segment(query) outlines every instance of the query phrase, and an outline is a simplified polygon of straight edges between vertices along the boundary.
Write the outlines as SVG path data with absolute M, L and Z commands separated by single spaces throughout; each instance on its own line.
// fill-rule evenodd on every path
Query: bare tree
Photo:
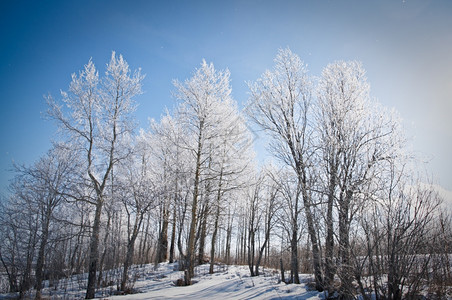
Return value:
M 22 188 L 27 190 L 31 200 L 34 204 L 36 213 L 38 214 L 40 227 L 39 234 L 39 244 L 35 271 L 36 281 L 36 299 L 40 299 L 42 286 L 44 261 L 50 233 L 49 230 L 52 222 L 54 222 L 54 212 L 62 203 L 64 199 L 64 195 L 70 191 L 73 183 L 72 177 L 78 173 L 79 164 L 77 160 L 77 156 L 72 155 L 68 149 L 63 146 L 57 146 L 52 149 L 34 165 L 29 167 L 25 166 L 16 166 L 16 170 L 18 178 L 22 183 Z
M 32 273 L 33 263 L 36 258 L 35 252 L 40 240 L 38 233 L 40 229 L 41 223 L 38 200 L 41 195 L 37 195 L 33 189 L 30 189 L 29 178 L 22 180 L 20 174 L 13 179 L 10 186 L 12 193 L 7 202 L 2 204 L 2 214 L 0 219 L 2 244 L 0 246 L 0 258 L 8 276 L 10 291 L 15 292 L 19 292 L 19 298 L 23 299 L 26 293 L 32 286 Z
M 435 286 L 430 280 L 441 270 L 435 263 L 436 258 L 442 256 L 437 243 L 439 237 L 437 227 L 441 222 L 439 211 L 442 200 L 432 187 L 413 180 L 404 173 L 408 171 L 405 167 L 399 168 L 392 164 L 387 173 L 384 184 L 386 188 L 378 193 L 375 200 L 361 215 L 361 223 L 365 233 L 366 247 L 366 253 L 361 257 L 361 261 L 356 261 L 358 256 L 354 255 L 356 266 L 363 265 L 369 270 L 365 273 L 358 268 L 354 272 L 362 294 L 366 297 L 370 297 L 369 291 L 373 291 L 378 298 L 394 299 L 415 298 L 419 296 L 426 285 Z M 367 281 L 361 277 L 362 273 L 371 275 L 371 282 Z
M 278 200 L 279 189 L 278 185 L 274 180 L 278 175 L 271 173 L 275 171 L 268 166 L 265 166 L 261 171 L 255 183 L 251 188 L 249 199 L 248 214 L 249 230 L 248 237 L 249 241 L 248 248 L 248 263 L 250 270 L 252 276 L 259 276 L 259 268 L 261 264 L 265 249 L 270 241 L 271 232 L 275 224 L 275 216 L 278 211 L 279 205 Z M 262 235 L 263 242 L 259 237 L 260 245 L 256 250 L 256 235 Z M 255 257 L 257 251 L 257 259 Z

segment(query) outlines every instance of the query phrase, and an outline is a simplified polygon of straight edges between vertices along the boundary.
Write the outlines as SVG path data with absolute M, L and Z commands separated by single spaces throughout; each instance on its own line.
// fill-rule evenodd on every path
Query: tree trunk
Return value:
M 265 252 L 265 258 L 264 260 L 266 265 L 268 266 L 270 265 L 269 260 L 270 262 L 270 250 L 271 236 L 269 235 L 267 243 L 267 246 Z
M 187 201 L 187 195 L 184 199 L 184 204 L 183 209 L 179 216 L 179 220 L 177 238 L 177 245 L 180 256 L 182 261 L 184 262 L 180 262 L 179 267 L 179 271 L 183 271 L 185 268 L 186 255 L 184 254 L 182 240 L 182 234 L 184 226 L 185 221 L 185 217 L 188 204 Z
M 186 262 L 186 266 L 187 270 L 185 278 L 185 285 L 191 285 L 191 279 L 194 275 L 194 261 L 195 239 L 195 233 L 197 222 L 197 211 L 199 191 L 199 185 L 201 173 L 201 167 L 202 135 L 203 121 L 200 125 L 200 130 L 198 138 L 198 144 L 196 164 L 194 184 L 193 199 L 191 211 L 191 221 L 189 234 L 189 238 L 187 246 Z
M 9 291 L 10 293 L 14 293 L 18 291 L 17 280 L 16 272 L 12 266 L 9 270 L 5 262 L 1 253 L 1 250 L 0 253 L 0 259 L 5 270 L 8 278 L 9 286 Z M 14 256 L 13 256 L 11 261 L 14 266 Z
M 42 233 L 40 245 L 39 247 L 37 260 L 35 272 L 36 280 L 36 292 L 35 299 L 41 299 L 41 295 L 43 276 L 43 270 L 45 255 L 45 247 L 46 247 L 49 234 L 49 226 L 51 210 L 48 209 L 45 216 L 45 219 L 42 226 Z
M 176 229 L 176 213 L 175 208 L 173 212 L 172 227 L 171 239 L 170 250 L 169 259 L 169 263 L 173 263 L 174 262 L 175 252 L 175 247 Z
M 246 254 L 247 248 L 246 244 L 247 242 L 247 236 L 248 232 L 249 231 L 245 230 L 246 226 L 246 220 L 244 220 L 244 225 L 242 233 L 242 252 L 241 256 L 242 258 L 242 262 L 246 262 L 245 261 L 247 258 Z
M 271 216 L 272 212 L 271 211 L 270 212 L 271 208 L 270 206 L 268 210 L 267 213 L 267 217 L 265 227 L 265 237 L 264 242 L 260 249 L 257 261 L 255 267 L 255 275 L 258 276 L 259 276 L 259 267 L 265 250 L 270 238 L 271 220 L 272 219 Z M 269 205 L 271 206 L 272 204 Z
M 300 185 L 306 217 L 308 228 L 308 233 L 310 236 L 312 244 L 312 251 L 313 259 L 314 275 L 316 284 L 316 291 L 323 291 L 323 283 L 321 270 L 320 251 L 318 243 L 317 234 L 314 221 L 312 210 L 311 211 L 312 200 L 308 193 L 307 180 L 306 168 L 303 161 L 302 157 L 300 158 L 298 151 L 295 146 L 293 141 L 290 137 L 287 142 L 293 158 L 295 162 L 295 170 L 298 178 L 298 184 Z M 292 237 L 291 246 L 295 246 L 294 237 Z M 295 211 L 297 215 L 298 205 Z M 290 130 L 291 126 L 288 126 Z
M 388 229 L 388 241 L 390 246 L 388 248 L 388 281 L 388 298 L 396 300 L 401 299 L 401 291 L 399 287 L 400 282 L 397 265 L 399 260 L 397 256 L 395 248 L 397 247 L 395 241 L 398 237 L 394 237 L 391 233 L 392 229 Z
M 333 257 L 334 259 L 334 236 L 333 217 L 333 213 L 334 195 L 336 183 L 336 169 L 333 163 L 331 163 L 330 177 L 329 184 L 328 193 L 327 214 L 326 219 L 327 233 L 325 247 L 325 275 L 324 284 L 330 294 L 333 290 L 334 270 Z
M 281 277 L 281 281 L 285 283 L 286 283 L 285 280 L 285 273 L 283 264 L 283 260 L 284 259 L 280 258 L 280 265 Z
M 130 266 L 133 262 L 133 258 L 134 246 L 136 236 L 130 240 L 128 244 L 127 249 L 126 257 L 124 262 L 123 271 L 120 288 L 121 291 L 126 291 L 126 287 L 128 280 L 128 271 Z
M 352 270 L 350 259 L 349 231 L 349 206 L 353 192 L 347 191 L 345 197 L 340 197 L 339 214 L 339 251 L 341 262 L 341 285 L 340 290 L 341 296 L 345 299 L 351 299 L 353 295 L 352 286 L 353 275 Z
M 200 217 L 202 221 L 201 220 L 201 225 L 199 241 L 199 248 L 198 261 L 198 265 L 200 265 L 204 263 L 204 259 L 205 253 L 204 253 L 206 234 L 207 236 L 207 227 L 208 207 L 208 203 L 205 203 L 205 204 L 202 210 L 202 214 Z
M 111 215 L 108 211 L 107 216 L 107 221 L 106 230 L 103 243 L 104 245 L 104 250 L 102 253 L 99 265 L 99 269 L 98 280 L 97 285 L 100 286 L 102 279 L 103 268 L 104 262 L 106 255 L 108 247 L 107 246 L 108 239 L 110 230 L 111 219 Z
M 214 230 L 212 235 L 211 246 L 210 261 L 209 274 L 213 274 L 214 270 L 214 266 L 215 250 L 216 239 L 218 231 L 219 218 L 220 212 L 220 207 L 218 202 L 215 216 Z
M 30 288 L 31 284 L 31 275 L 33 259 L 36 243 L 36 229 L 38 228 L 34 228 L 35 232 L 30 234 L 30 237 L 28 242 L 28 246 L 26 260 L 26 264 L 23 275 L 20 287 L 19 294 L 19 299 L 23 299 L 26 291 Z
M 299 276 L 298 251 L 298 228 L 297 224 L 295 224 L 292 229 L 291 246 L 291 283 L 300 284 Z
M 256 212 L 257 208 L 256 205 L 257 197 L 257 193 L 255 190 L 250 207 L 250 211 L 248 227 L 248 246 L 247 244 L 248 253 L 247 260 L 250 271 L 250 276 L 255 276 L 254 270 L 255 248 L 255 234 L 256 230 L 254 225 Z
M 260 265 L 264 252 L 265 249 L 268 242 L 269 236 L 268 238 L 267 233 L 264 242 L 259 251 L 258 259 L 257 260 L 255 266 L 255 276 L 259 276 L 259 269 Z
M 99 253 L 98 249 L 99 245 L 99 238 L 101 218 L 101 214 L 103 206 L 103 199 L 98 199 L 96 206 L 95 215 L 90 242 L 89 266 L 88 281 L 86 295 L 86 299 L 91 299 L 95 297 L 96 279 L 96 274 L 98 265 Z
M 143 218 L 143 214 L 139 214 L 141 215 L 136 217 L 134 226 L 132 231 L 132 235 L 128 241 L 126 257 L 124 263 L 123 272 L 120 289 L 122 291 L 126 291 L 126 287 L 128 280 L 128 271 L 129 267 L 133 264 L 133 258 L 135 243 L 137 237 L 139 232 Z
M 168 226 L 169 222 L 168 217 L 168 211 L 166 207 L 164 207 L 162 213 L 162 226 L 159 237 L 158 241 L 158 245 L 156 258 L 156 262 L 158 263 L 166 261 L 168 258 Z
M 308 228 L 308 233 L 310 237 L 312 245 L 313 264 L 314 270 L 315 283 L 315 287 L 317 291 L 323 291 L 323 285 L 321 269 L 320 252 L 318 242 L 313 215 L 311 208 L 311 202 L 305 187 L 302 187 L 302 193 L 305 211 Z M 305 183 L 303 180 L 303 186 Z
M 218 229 L 220 213 L 220 204 L 222 189 L 223 170 L 223 166 L 222 165 L 219 178 L 218 191 L 216 201 L 216 210 L 214 227 L 214 231 L 212 236 L 211 245 L 211 249 L 209 273 L 213 274 L 214 269 L 213 271 L 215 256 L 215 248 L 216 238 L 218 233 Z
M 151 215 L 149 213 L 147 216 L 146 222 L 146 226 L 144 234 L 144 238 L 141 251 L 141 259 L 146 265 L 150 261 L 147 249 L 149 235 L 150 219 Z
M 250 229 L 249 235 L 248 238 L 248 265 L 250 270 L 250 274 L 251 276 L 255 276 L 254 269 L 254 263 L 255 245 L 255 235 L 253 229 Z
M 232 224 L 233 220 L 231 215 L 229 211 L 228 223 L 226 237 L 226 264 L 229 265 L 230 263 L 230 254 L 231 242 L 232 228 Z

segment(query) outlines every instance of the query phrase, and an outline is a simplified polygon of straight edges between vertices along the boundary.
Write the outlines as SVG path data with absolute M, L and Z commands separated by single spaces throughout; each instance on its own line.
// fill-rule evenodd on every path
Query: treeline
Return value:
M 282 280 L 288 283 L 300 284 L 299 272 L 312 273 L 315 288 L 331 297 L 351 299 L 360 295 L 364 298 L 398 299 L 415 297 L 422 293 L 439 297 L 447 296 L 452 284 L 451 265 L 452 225 L 450 213 L 445 209 L 437 192 L 418 175 L 414 157 L 408 152 L 400 121 L 396 113 L 383 107 L 370 96 L 368 83 L 361 63 L 338 61 L 325 67 L 320 77 L 311 76 L 298 56 L 287 49 L 280 49 L 275 59 L 275 66 L 249 85 L 251 95 L 242 113 L 231 95 L 229 70 L 218 70 L 204 61 L 189 79 L 174 82 L 177 105 L 137 134 L 133 113 L 136 107 L 133 98 L 140 94 L 143 77 L 139 70 L 132 72 L 124 58 L 113 53 L 104 75 L 100 76 L 91 60 L 79 74 L 73 74 L 69 89 L 56 99 L 49 95 L 47 116 L 58 124 L 60 139 L 44 156 L 31 166 L 15 165 L 15 176 L 10 185 L 10 196 L 2 202 L 0 217 L 0 255 L 3 277 L 7 282 L 3 288 L 22 297 L 33 290 L 36 299 L 42 298 L 43 281 L 57 282 L 74 274 L 88 273 L 86 299 L 94 298 L 96 289 L 114 284 L 122 293 L 131 292 L 134 282 L 130 265 L 178 261 L 184 273 L 183 285 L 192 285 L 195 265 L 209 262 L 211 274 L 216 263 L 248 264 L 251 276 L 259 276 L 263 266 L 281 269 Z M 266 139 L 273 161 L 258 164 L 253 149 L 253 139 L 259 136 Z

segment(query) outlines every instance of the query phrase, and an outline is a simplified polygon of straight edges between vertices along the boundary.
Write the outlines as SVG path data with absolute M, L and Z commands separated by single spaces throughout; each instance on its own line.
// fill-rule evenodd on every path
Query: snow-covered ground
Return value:
M 250 277 L 249 270 L 246 266 L 229 266 L 217 267 L 214 274 L 208 274 L 208 265 L 199 266 L 196 271 L 198 275 L 194 280 L 196 283 L 190 286 L 181 287 L 175 286 L 174 281 L 183 276 L 183 272 L 173 271 L 173 265 L 169 264 L 162 264 L 155 273 L 157 276 L 151 276 L 146 280 L 138 280 L 134 286 L 142 293 L 123 296 L 108 297 L 115 300 L 125 299 L 210 299 L 214 297 L 216 299 L 321 299 L 321 294 L 315 291 L 309 291 L 306 284 L 311 279 L 310 275 L 301 276 L 303 283 L 299 285 L 287 285 L 283 283 L 278 283 L 279 279 L 279 275 L 275 272 L 267 271 L 266 274 L 258 277 Z M 163 274 L 167 277 L 160 278 Z
M 137 277 L 134 286 L 134 294 L 111 296 L 117 286 L 112 286 L 98 291 L 95 295 L 101 299 L 113 299 L 117 300 L 128 299 L 227 299 L 323 299 L 323 294 L 308 288 L 308 282 L 312 279 L 311 275 L 300 275 L 301 285 L 279 283 L 279 274 L 272 270 L 265 270 L 265 274 L 257 277 L 250 277 L 248 266 L 216 266 L 214 274 L 208 274 L 208 265 L 198 266 L 195 271 L 194 285 L 188 286 L 175 286 L 177 279 L 183 278 L 183 272 L 174 270 L 178 268 L 173 264 L 163 263 L 155 270 L 153 264 L 135 268 L 132 272 Z M 66 284 L 64 288 L 60 282 L 59 290 L 44 289 L 43 296 L 53 299 L 83 299 L 85 291 L 83 287 L 85 283 L 85 278 L 73 279 L 71 284 Z M 13 295 L 0 294 L 0 298 L 7 297 Z M 30 293 L 27 297 L 33 298 L 34 294 Z

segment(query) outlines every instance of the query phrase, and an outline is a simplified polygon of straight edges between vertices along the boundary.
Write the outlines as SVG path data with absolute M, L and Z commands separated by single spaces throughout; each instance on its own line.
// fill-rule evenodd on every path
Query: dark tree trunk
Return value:
M 204 263 L 204 259 L 205 253 L 204 253 L 206 234 L 207 236 L 207 225 L 208 207 L 208 203 L 205 203 L 204 208 L 203 206 L 201 217 L 200 215 L 201 221 L 201 226 L 199 240 L 199 248 L 198 261 L 198 265 L 200 265 Z
M 158 241 L 158 245 L 156 258 L 156 262 L 159 263 L 166 261 L 168 258 L 168 226 L 169 222 L 168 217 L 168 211 L 166 207 L 164 207 L 162 213 L 162 225 Z
M 182 211 L 180 212 L 179 219 L 178 229 L 177 238 L 177 245 L 180 256 L 182 261 L 184 262 L 180 262 L 179 267 L 179 271 L 183 271 L 185 268 L 186 255 L 184 254 L 182 240 L 182 234 L 184 226 L 186 213 L 188 204 L 187 201 L 187 194 L 184 200 L 184 205 Z
M 270 236 L 271 224 L 272 214 L 270 206 L 269 209 L 267 212 L 266 222 L 265 227 L 265 235 L 264 242 L 259 251 L 259 253 L 257 261 L 255 267 L 255 275 L 258 276 L 259 276 L 259 267 L 265 250 L 267 245 L 269 242 Z
M 285 273 L 283 264 L 283 260 L 284 259 L 280 258 L 280 265 L 281 277 L 281 281 L 285 283 L 286 283 L 285 278 Z
M 247 236 L 248 232 L 249 231 L 245 230 L 246 219 L 245 222 L 244 227 L 243 232 L 242 238 L 243 236 L 242 243 L 242 261 L 245 262 L 247 258 L 246 253 L 247 255 Z
M 296 224 L 292 229 L 291 246 L 291 283 L 300 284 L 299 274 L 298 251 L 298 228 Z
M 41 295 L 43 276 L 43 270 L 45 255 L 45 247 L 46 247 L 49 234 L 49 226 L 51 210 L 47 210 L 45 217 L 45 219 L 42 226 L 42 233 L 38 254 L 35 272 L 36 280 L 36 292 L 35 299 L 41 299 Z
M 200 130 L 198 138 L 196 166 L 195 171 L 194 185 L 193 198 L 191 212 L 191 222 L 189 232 L 189 238 L 187 246 L 186 261 L 186 266 L 187 270 L 185 278 L 185 285 L 191 285 L 191 280 L 194 275 L 194 261 L 195 239 L 195 233 L 197 222 L 198 197 L 199 195 L 199 185 L 201 174 L 201 167 L 202 135 L 203 121 L 200 125 Z
M 106 255 L 108 247 L 107 246 L 108 239 L 110 230 L 111 218 L 111 214 L 109 213 L 107 213 L 107 223 L 106 230 L 103 243 L 104 245 L 104 250 L 101 256 L 100 262 L 99 265 L 99 269 L 98 280 L 97 285 L 100 286 L 102 280 L 103 272 L 103 268 L 104 262 Z
M 333 212 L 334 196 L 336 184 L 336 168 L 333 161 L 330 165 L 331 166 L 328 193 L 327 214 L 326 219 L 327 233 L 325 247 L 325 278 L 324 283 L 326 287 L 330 293 L 334 290 L 332 286 L 334 278 L 334 273 L 335 273 L 333 260 L 334 256 L 334 237 L 333 216 Z
M 248 227 L 248 243 L 247 247 L 248 253 L 247 260 L 250 271 L 250 276 L 255 276 L 254 269 L 255 261 L 254 263 L 255 255 L 255 234 L 256 230 L 254 222 L 255 222 L 255 218 L 257 211 L 256 203 L 257 201 L 257 193 L 255 190 L 250 208 L 250 211 Z
M 33 258 L 36 245 L 36 230 L 35 232 L 30 234 L 30 237 L 28 243 L 29 248 L 27 250 L 26 263 L 19 291 L 19 299 L 23 299 L 25 295 L 25 293 L 31 286 L 31 275 Z
M 169 263 L 173 263 L 174 262 L 175 252 L 175 247 L 176 229 L 176 212 L 174 209 L 173 213 L 172 226 L 171 241 L 170 246 Z
M 341 296 L 345 299 L 352 299 L 353 295 L 352 286 L 353 276 L 350 258 L 349 231 L 349 205 L 352 196 L 352 192 L 346 192 L 345 197 L 340 197 L 339 214 L 339 254 L 341 262 L 341 285 L 340 290 Z
M 211 245 L 211 249 L 209 273 L 213 274 L 214 269 L 213 271 L 215 256 L 215 245 L 218 232 L 219 223 L 220 211 L 220 204 L 222 189 L 223 170 L 222 166 L 220 173 L 219 180 L 218 191 L 216 199 L 216 211 L 215 216 L 214 231 L 212 236 Z
M 132 232 L 132 234 L 128 241 L 126 257 L 124 262 L 122 279 L 121 282 L 120 290 L 122 291 L 126 291 L 128 279 L 128 272 L 129 268 L 133 263 L 133 258 L 135 243 L 137 237 L 139 232 L 143 218 L 143 213 L 141 213 L 140 216 L 137 215 L 134 226 Z
M 322 277 L 320 256 L 320 252 L 315 225 L 311 208 L 311 202 L 305 187 L 302 188 L 303 200 L 306 214 L 306 218 L 308 227 L 308 232 L 312 245 L 313 267 L 314 267 L 315 287 L 317 291 L 323 291 L 323 282 Z M 303 185 L 307 184 L 303 180 Z
M 227 225 L 226 241 L 226 264 L 229 265 L 230 263 L 230 253 L 231 243 L 232 227 L 232 223 L 233 221 L 229 211 L 228 226 Z
M 255 239 L 254 229 L 250 229 L 250 231 L 248 237 L 248 264 L 250 271 L 250 275 L 252 276 L 256 276 L 254 272 L 254 265 L 255 243 Z
M 259 276 L 259 269 L 260 265 L 264 252 L 264 251 L 266 247 L 267 241 L 268 243 L 268 239 L 266 236 L 264 243 L 261 247 L 259 251 L 258 258 L 255 265 L 255 276 Z
M 101 212 L 103 207 L 103 203 L 102 199 L 98 199 L 97 205 L 96 206 L 95 215 L 90 242 L 89 266 L 88 281 L 86 295 L 86 299 L 91 299 L 95 297 L 96 279 L 96 274 L 98 266 L 98 262 L 99 258 L 98 256 L 99 252 L 98 250 L 99 244 L 99 239 L 101 216 Z
M 150 260 L 148 252 L 148 243 L 149 235 L 150 219 L 150 214 L 148 214 L 147 217 L 146 221 L 146 225 L 144 234 L 144 238 L 141 251 L 141 260 L 146 264 L 150 262 Z
M 5 270 L 8 278 L 9 286 L 9 292 L 14 293 L 18 291 L 17 278 L 16 273 L 14 269 L 14 267 L 8 268 L 8 266 L 6 265 L 0 250 L 0 259 Z M 14 266 L 14 255 L 12 258 L 12 263 Z
M 214 270 L 215 248 L 216 240 L 216 239 L 218 231 L 218 227 L 220 210 L 219 203 L 217 203 L 217 207 L 215 217 L 214 230 L 212 235 L 211 246 L 210 261 L 209 274 L 213 274 Z

